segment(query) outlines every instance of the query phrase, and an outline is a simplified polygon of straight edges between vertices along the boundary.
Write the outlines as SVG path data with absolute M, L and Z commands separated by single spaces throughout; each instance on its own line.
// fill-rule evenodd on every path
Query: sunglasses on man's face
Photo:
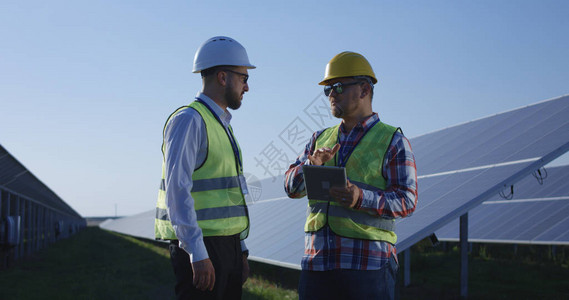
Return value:
M 248 80 L 249 76 L 250 75 L 242 73 L 227 69 L 223 69 L 222 71 L 228 72 L 243 76 L 242 79 L 243 84 L 246 84 Z
M 362 84 L 363 83 L 359 81 L 355 81 L 355 82 L 348 83 L 344 83 L 338 82 L 332 85 L 326 85 L 324 88 L 324 94 L 327 96 L 329 96 L 332 90 L 338 94 L 342 94 L 344 90 L 345 87 L 352 85 L 358 84 Z

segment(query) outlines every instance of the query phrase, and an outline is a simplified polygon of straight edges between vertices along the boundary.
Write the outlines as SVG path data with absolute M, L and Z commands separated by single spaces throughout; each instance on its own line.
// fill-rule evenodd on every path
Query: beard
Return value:
M 241 100 L 242 96 L 241 93 L 235 91 L 235 90 L 230 83 L 226 89 L 224 95 L 228 108 L 233 109 L 231 110 L 236 110 L 240 107 L 242 103 Z
M 331 112 L 333 116 L 337 118 L 341 118 L 344 114 L 342 107 L 337 104 L 333 105 L 335 106 L 331 106 Z

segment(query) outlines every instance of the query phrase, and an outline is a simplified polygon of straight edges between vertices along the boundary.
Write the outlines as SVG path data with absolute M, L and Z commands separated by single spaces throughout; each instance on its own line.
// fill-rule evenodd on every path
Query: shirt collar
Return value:
M 353 129 L 360 129 L 360 128 L 366 131 L 374 125 L 380 120 L 378 114 L 374 112 L 374 113 L 356 125 Z M 340 126 L 340 130 L 344 133 L 348 133 L 346 132 L 345 132 L 344 123 L 342 122 Z
M 209 97 L 203 93 L 199 92 L 196 97 L 202 100 L 210 106 L 215 114 L 228 126 L 232 118 L 232 116 L 230 112 L 222 108 Z

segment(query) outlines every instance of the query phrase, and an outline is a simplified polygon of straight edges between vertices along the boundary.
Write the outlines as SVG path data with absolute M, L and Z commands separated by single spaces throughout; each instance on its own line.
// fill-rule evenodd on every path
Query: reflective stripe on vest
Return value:
M 246 216 L 247 214 L 244 206 L 233 206 L 229 207 L 218 207 L 202 209 L 196 211 L 196 216 L 198 221 L 211 220 L 221 219 L 226 218 Z M 167 221 L 170 221 L 168 213 L 166 209 L 156 208 L 156 219 Z
M 327 206 L 330 204 L 323 202 L 319 202 L 312 205 L 307 208 L 307 214 L 314 213 L 312 214 L 322 213 L 326 213 L 331 216 L 342 218 L 348 218 L 358 224 L 369 226 L 388 231 L 395 231 L 395 221 L 393 220 L 382 218 L 353 210 L 348 210 L 341 206 L 333 205 Z
M 333 232 L 341 236 L 352 238 L 385 241 L 395 244 L 396 236 L 394 232 L 395 224 L 394 220 L 368 214 L 367 212 L 345 208 L 332 199 L 330 202 L 316 199 L 309 199 L 308 217 L 305 226 L 305 232 L 314 232 L 328 224 Z M 390 144 L 394 134 L 399 129 L 380 122 L 377 122 L 362 138 L 353 151 L 345 165 L 348 178 L 354 184 L 363 189 L 374 191 L 385 190 L 387 183 L 382 174 L 384 156 Z M 316 141 L 315 148 L 328 147 L 332 148 L 338 141 L 339 124 L 323 131 Z M 334 166 L 337 161 L 336 156 L 324 165 Z
M 240 183 L 239 180 L 239 176 L 233 176 L 229 177 L 224 177 L 218 178 L 204 179 L 193 181 L 192 189 L 191 192 L 197 192 L 211 190 L 232 188 L 239 187 Z M 165 181 L 166 180 L 162 179 L 160 189 L 165 191 Z
M 188 106 L 178 109 L 171 115 L 166 124 L 178 113 L 185 109 L 195 109 L 201 116 L 206 126 L 208 145 L 208 151 L 206 159 L 200 167 L 192 173 L 192 186 L 191 195 L 194 200 L 194 206 L 198 224 L 202 231 L 203 236 L 226 236 L 241 233 L 241 240 L 248 236 L 249 222 L 247 209 L 240 184 L 240 179 L 243 175 L 237 167 L 235 155 L 226 131 L 209 110 L 202 104 L 196 101 Z M 163 161 L 162 177 L 156 209 L 155 228 L 156 239 L 176 239 L 166 208 L 165 173 L 165 166 Z M 240 149 L 237 143 L 237 149 L 241 157 Z

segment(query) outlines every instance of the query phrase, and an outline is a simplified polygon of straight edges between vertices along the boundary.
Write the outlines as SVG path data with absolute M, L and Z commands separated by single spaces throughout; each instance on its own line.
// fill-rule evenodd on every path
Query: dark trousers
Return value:
M 169 246 L 170 256 L 176 279 L 176 283 L 175 290 L 177 299 L 241 299 L 242 291 L 242 253 L 239 235 L 234 236 L 220 237 L 204 237 L 204 243 L 215 270 L 215 283 L 213 291 L 201 291 L 195 288 L 193 284 L 193 274 L 189 256 L 187 252 L 178 247 L 178 241 L 172 241 Z
M 298 291 L 300 300 L 312 300 L 323 299 L 327 300 L 340 299 L 344 300 L 353 299 L 394 299 L 395 284 L 398 267 L 397 263 L 393 257 L 392 257 L 387 265 L 381 269 L 377 270 L 359 270 L 339 269 L 327 271 L 310 271 L 304 270 L 301 272 Z

